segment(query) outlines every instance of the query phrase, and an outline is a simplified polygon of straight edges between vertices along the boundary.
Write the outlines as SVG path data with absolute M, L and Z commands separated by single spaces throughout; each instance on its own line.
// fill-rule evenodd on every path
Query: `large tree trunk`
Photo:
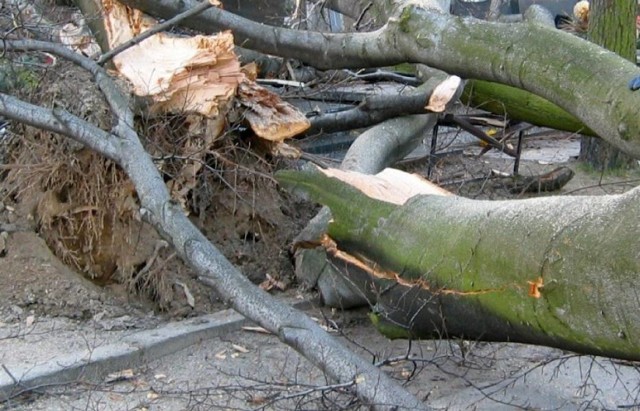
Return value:
M 622 195 L 595 197 L 555 197 L 508 201 L 477 201 L 445 194 L 417 178 L 395 171 L 388 180 L 330 169 L 326 171 L 280 172 L 279 182 L 292 189 L 302 191 L 330 208 L 332 217 L 327 236 L 316 243 L 327 250 L 333 264 L 341 268 L 346 278 L 374 308 L 373 321 L 389 337 L 412 337 L 457 336 L 474 339 L 542 344 L 581 352 L 636 360 L 640 359 L 640 304 L 636 290 L 640 228 L 636 223 L 640 192 L 638 188 Z
M 633 209 L 625 197 L 596 202 L 600 209 L 589 208 L 578 202 L 551 206 L 569 208 L 565 220 L 534 214 L 544 204 L 532 202 L 518 206 L 484 203 L 479 206 L 461 199 L 432 197 L 435 216 L 411 209 L 418 200 L 401 207 L 350 196 L 349 190 L 328 194 L 333 205 L 351 198 L 364 208 L 362 216 L 343 205 L 330 234 L 346 249 L 363 252 L 374 250 L 371 256 L 404 276 L 398 277 L 360 265 L 373 284 L 391 288 L 373 293 L 397 297 L 379 300 L 375 321 L 391 335 L 421 335 L 435 332 L 536 342 L 636 359 L 637 307 L 628 304 L 634 264 L 624 246 L 598 266 L 590 254 L 584 268 L 575 262 L 580 254 L 569 248 L 572 232 L 583 236 L 583 221 L 590 232 L 581 244 L 594 247 L 594 239 L 607 238 L 602 224 L 613 221 L 607 209 L 624 214 Z M 602 49 L 567 35 L 536 25 L 512 26 L 455 18 L 443 13 L 445 1 L 408 1 L 376 1 L 371 8 L 386 25 L 375 32 L 356 34 L 325 34 L 269 28 L 216 9 L 190 21 L 207 32 L 224 27 L 234 28 L 237 42 L 274 54 L 295 57 L 319 67 L 357 67 L 406 62 L 423 62 L 452 73 L 522 88 L 545 97 L 618 146 L 640 157 L 640 123 L 635 110 L 640 102 L 640 94 L 622 92 L 637 69 L 613 54 L 603 54 L 593 61 L 589 59 Z M 133 130 L 134 116 L 105 71 L 90 60 L 47 44 L 5 40 L 4 47 L 11 50 L 44 50 L 77 62 L 92 73 L 115 114 L 114 127 L 107 133 L 58 108 L 50 110 L 27 104 L 7 95 L 0 95 L 0 115 L 72 137 L 120 164 L 135 184 L 143 216 L 171 243 L 204 283 L 216 288 L 225 302 L 280 337 L 337 380 L 351 385 L 367 404 L 381 409 L 417 409 L 421 405 L 375 367 L 351 353 L 321 331 L 314 322 L 253 287 L 190 222 L 178 204 L 171 200 L 166 186 Z M 368 150 L 389 155 L 362 158 L 359 167 L 372 171 L 415 146 L 421 133 L 433 126 L 434 115 L 425 114 L 408 119 L 392 120 L 374 136 L 396 137 L 392 131 L 407 135 L 400 141 L 368 145 Z M 143 7 L 167 19 L 197 3 L 193 1 L 130 1 L 126 3 Z M 386 240 L 387 229 L 395 224 L 405 230 L 388 251 L 375 241 Z M 402 310 L 402 303 L 418 304 L 427 312 L 424 324 L 411 317 L 417 310 Z M 413 240 L 414 224 L 422 218 L 434 232 Z M 514 241 L 530 241 L 531 255 L 507 252 Z M 568 275 L 575 268 L 589 271 L 583 282 L 570 279 Z M 604 98 L 611 89 L 619 94 L 619 105 L 610 105 Z M 592 318 L 609 318 L 602 330 L 593 330 Z M 432 311 L 449 305 L 439 303 L 449 298 L 456 299 L 451 312 Z M 615 304 L 598 311 L 591 302 L 597 298 Z M 463 323 L 457 314 L 468 314 L 478 325 Z M 421 254 L 424 247 L 409 248 L 424 239 L 431 253 Z M 579 306 L 578 291 L 588 294 L 590 301 Z M 612 232 L 622 238 L 626 234 L 620 223 Z M 584 309 L 589 315 L 578 315 L 571 304 Z M 492 271 L 503 273 L 494 278 L 481 275 Z M 359 1 L 352 4 L 369 9 L 369 2 Z M 618 268 L 624 273 L 617 278 L 609 273 Z M 612 281 L 599 289 L 602 277 Z M 552 42 L 559 50 L 547 55 Z M 594 290 L 609 290 L 613 293 L 594 294 Z M 558 73 L 553 76 L 542 76 L 541 71 Z M 512 223 L 523 214 L 522 225 Z M 620 301 L 609 301 L 618 291 Z M 360 289 L 369 299 L 369 287 Z M 402 127 L 411 122 L 410 134 Z M 344 261 L 338 253 L 334 253 L 337 262 Z M 600 221 L 589 218 L 591 210 Z M 350 237 L 357 228 L 361 236 Z M 460 220 L 454 211 L 468 218 Z M 397 217 L 410 216 L 409 222 Z M 509 218 L 499 218 L 500 211 Z
M 590 3 L 589 24 L 588 36 L 591 41 L 618 54 L 624 58 L 636 62 L 636 18 L 637 0 L 619 0 L 615 1 L 605 0 L 592 0 Z M 587 137 L 582 139 L 581 143 L 580 158 L 598 170 L 602 170 L 632 165 L 635 161 L 632 157 L 622 152 L 601 139 Z

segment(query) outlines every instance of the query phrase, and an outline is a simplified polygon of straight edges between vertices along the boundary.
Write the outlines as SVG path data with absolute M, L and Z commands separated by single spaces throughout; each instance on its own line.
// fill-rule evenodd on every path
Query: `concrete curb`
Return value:
M 24 392 L 55 385 L 66 384 L 82 380 L 87 381 L 102 380 L 107 374 L 129 368 L 135 368 L 163 356 L 174 353 L 205 340 L 238 330 L 250 322 L 233 310 L 225 310 L 216 313 L 183 321 L 170 323 L 156 329 L 143 331 L 128 335 L 118 342 L 58 357 L 40 365 L 10 369 L 4 366 L 0 373 L 0 402 L 4 402 Z

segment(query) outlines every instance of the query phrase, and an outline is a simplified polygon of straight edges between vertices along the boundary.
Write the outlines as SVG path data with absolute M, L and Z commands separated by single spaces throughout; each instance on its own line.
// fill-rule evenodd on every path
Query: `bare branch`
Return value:
M 416 89 L 404 94 L 391 94 L 387 93 L 366 97 L 357 107 L 348 110 L 324 114 L 311 119 L 311 128 L 307 131 L 307 135 L 321 131 L 327 133 L 370 126 L 391 118 L 415 114 L 425 114 L 431 112 L 425 108 L 437 85 L 442 82 L 443 77 L 436 77 Z M 458 96 L 462 91 L 463 86 L 460 86 Z M 457 97 L 450 102 L 458 101 Z
M 98 151 L 106 157 L 114 160 L 118 160 L 118 149 L 115 143 L 115 137 L 85 121 L 59 108 L 47 109 L 27 103 L 9 95 L 0 93 L 0 114 L 6 117 L 31 126 L 63 135 L 71 137 L 94 150 Z

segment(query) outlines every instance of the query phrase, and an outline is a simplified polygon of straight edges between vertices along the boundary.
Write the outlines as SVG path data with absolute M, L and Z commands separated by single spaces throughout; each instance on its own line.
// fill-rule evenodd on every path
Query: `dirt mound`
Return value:
M 137 197 L 133 185 L 117 165 L 69 139 L 27 126 L 13 125 L 16 137 L 6 145 L 7 173 L 0 185 L 5 201 L 14 202 L 19 215 L 33 220 L 39 233 L 56 256 L 72 268 L 99 285 L 123 284 L 129 292 L 150 298 L 159 309 L 186 315 L 198 305 L 202 307 L 211 303 L 210 293 L 191 278 L 189 271 L 175 256 L 154 230 L 141 219 Z M 224 119 L 206 121 L 188 116 L 140 119 L 140 135 L 162 174 L 174 198 L 221 251 L 253 281 L 262 282 L 267 276 L 289 282 L 292 277 L 291 263 L 286 248 L 304 216 L 287 199 L 283 199 L 271 175 L 274 166 L 265 155 L 251 148 L 251 139 L 241 137 L 232 130 L 221 134 Z M 70 64 L 43 72 L 37 88 L 31 92 L 31 101 L 44 106 L 62 108 L 107 131 L 111 124 L 110 110 L 86 73 Z

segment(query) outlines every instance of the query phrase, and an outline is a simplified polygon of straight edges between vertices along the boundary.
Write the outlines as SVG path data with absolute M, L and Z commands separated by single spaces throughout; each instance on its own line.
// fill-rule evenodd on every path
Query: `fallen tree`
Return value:
M 94 62 L 59 45 L 45 42 L 18 40 L 3 40 L 3 46 L 8 50 L 35 50 L 46 51 L 74 62 L 91 73 L 113 112 L 116 120 L 111 131 L 107 132 L 59 108 L 48 109 L 25 102 L 0 92 L 0 115 L 38 128 L 69 137 L 98 152 L 121 167 L 134 184 L 140 206 L 140 215 L 162 235 L 198 276 L 199 280 L 215 289 L 224 302 L 277 336 L 284 342 L 293 347 L 337 381 L 350 384 L 364 402 L 377 409 L 422 409 L 422 405 L 380 370 L 347 349 L 321 329 L 315 322 L 302 313 L 279 301 L 254 285 L 225 258 L 188 219 L 180 204 L 173 200 L 161 175 L 133 129 L 134 115 L 115 83 L 104 70 Z
M 219 9 L 213 9 L 185 21 L 185 25 L 207 31 L 223 27 L 232 29 L 243 46 L 286 57 L 293 57 L 320 68 L 357 67 L 394 64 L 404 62 L 424 63 L 436 68 L 468 78 L 502 83 L 532 92 L 552 102 L 580 120 L 591 130 L 621 149 L 635 156 L 640 156 L 640 121 L 635 114 L 635 108 L 640 101 L 640 96 L 630 91 L 626 83 L 639 72 L 636 66 L 581 39 L 537 23 L 511 24 L 488 23 L 472 19 L 457 18 L 446 13 L 446 2 L 428 1 L 410 3 L 390 0 L 374 2 L 370 8 L 360 3 L 350 4 L 338 1 L 328 2 L 331 7 L 355 17 L 367 11 L 382 27 L 371 33 L 320 34 L 261 26 Z M 190 7 L 192 3 L 150 2 L 143 0 L 125 0 L 126 4 L 157 16 L 167 17 Z M 608 104 L 611 97 L 616 96 L 617 104 Z M 326 51 L 321 55 L 316 52 L 319 48 Z M 547 44 L 557 45 L 551 51 Z
M 381 370 L 350 351 L 322 330 L 314 321 L 255 286 L 215 248 L 187 217 L 182 200 L 195 181 L 194 176 L 202 165 L 201 159 L 211 140 L 215 140 L 223 129 L 231 98 L 244 108 L 243 116 L 255 133 L 273 141 L 275 146 L 308 126 L 301 115 L 275 96 L 251 82 L 250 76 L 240 72 L 237 60 L 228 46 L 231 35 L 226 32 L 214 37 L 190 39 L 162 36 L 148 43 L 150 51 L 167 44 L 179 44 L 181 52 L 174 55 L 155 55 L 159 60 L 151 66 L 139 55 L 147 50 L 143 47 L 134 47 L 144 40 L 144 34 L 136 37 L 135 29 L 155 27 L 148 19 L 112 4 L 107 10 L 108 26 L 114 30 L 102 38 L 113 49 L 125 43 L 118 53 L 128 52 L 123 55 L 106 52 L 98 61 L 106 62 L 113 57 L 117 67 L 145 104 L 142 108 L 154 113 L 182 110 L 183 114 L 195 115 L 193 135 L 188 136 L 183 155 L 192 160 L 167 182 L 138 137 L 132 102 L 123 96 L 120 87 L 103 67 L 92 60 L 56 43 L 4 38 L 2 47 L 9 52 L 45 52 L 73 62 L 91 74 L 112 115 L 111 124 L 100 124 L 101 128 L 65 110 L 63 103 L 51 109 L 34 105 L 7 94 L 0 93 L 0 114 L 15 121 L 52 133 L 66 136 L 103 155 L 106 163 L 117 164 L 129 178 L 135 191 L 133 202 L 137 217 L 149 224 L 175 249 L 177 254 L 191 267 L 201 282 L 214 288 L 224 302 L 260 325 L 297 350 L 345 388 L 351 388 L 363 402 L 376 409 L 423 409 L 422 404 Z M 131 26 L 120 26 L 124 21 L 134 22 Z M 85 245 L 85 249 L 101 248 Z
M 548 345 L 579 352 L 635 360 L 640 359 L 640 309 L 635 283 L 640 267 L 638 261 L 638 226 L 630 223 L 638 213 L 638 188 L 621 195 L 593 197 L 569 196 L 507 201 L 480 201 L 454 196 L 415 176 L 388 169 L 376 176 L 330 169 L 304 171 L 280 171 L 277 179 L 291 190 L 303 192 L 331 209 L 331 220 L 327 233 L 314 244 L 304 243 L 300 247 L 319 246 L 326 250 L 333 265 L 337 266 L 373 309 L 372 318 L 378 329 L 390 338 L 458 337 L 494 341 L 511 341 Z
M 497 40 L 516 34 L 514 40 L 543 37 L 541 42 L 558 41 L 566 50 L 576 46 L 577 58 L 588 62 L 587 56 L 601 50 L 540 27 L 485 26 L 482 22 L 462 20 L 446 15 L 437 2 L 424 2 L 424 10 L 420 5 L 389 1 L 376 3 L 370 10 L 379 13 L 377 19 L 390 22 L 375 33 L 328 35 L 265 28 L 220 10 L 209 10 L 207 17 L 191 17 L 192 26 L 210 32 L 221 24 L 238 32 L 236 42 L 267 52 L 297 58 L 320 67 L 358 67 L 408 61 L 425 63 L 467 77 L 501 82 L 536 92 L 563 108 L 597 132 L 633 153 L 640 153 L 637 143 L 638 120 L 629 114 L 640 98 L 626 89 L 626 80 L 614 83 L 613 92 L 626 92 L 618 105 L 610 105 L 602 101 L 606 83 L 611 79 L 612 66 L 621 79 L 632 76 L 637 70 L 619 62 L 614 56 L 606 55 L 599 59 L 595 77 L 586 67 L 564 69 L 570 59 L 563 57 L 560 62 L 546 59 L 540 42 L 530 53 L 516 52 L 506 57 L 490 47 Z M 218 290 L 223 299 L 234 308 L 276 334 L 340 382 L 351 383 L 365 403 L 381 408 L 397 406 L 412 408 L 421 406 L 378 370 L 355 356 L 322 333 L 314 323 L 252 287 L 189 222 L 179 205 L 171 200 L 164 182 L 149 159 L 132 128 L 134 115 L 101 68 L 89 61 L 54 47 L 37 43 L 5 41 L 5 48 L 13 50 L 45 50 L 76 62 L 93 73 L 118 119 L 111 132 L 99 129 L 58 109 L 38 108 L 6 95 L 1 96 L 0 113 L 16 120 L 75 138 L 111 159 L 124 169 L 135 184 L 143 215 L 176 249 L 198 274 L 200 279 Z M 435 115 L 424 114 L 407 118 L 391 120 L 368 132 L 374 141 L 381 136 L 392 136 L 378 145 L 362 143 L 355 154 L 344 166 L 374 172 L 406 154 L 435 122 Z M 196 3 L 192 2 L 144 2 L 126 1 L 168 19 Z M 329 1 L 334 8 L 361 13 L 368 7 L 362 2 L 347 5 Z M 584 84 L 587 73 L 592 82 L 579 96 L 569 95 L 566 90 Z M 564 67 L 558 79 L 539 78 L 539 70 L 553 70 Z M 491 63 L 473 68 L 469 62 L 482 60 Z M 471 43 L 463 48 L 458 30 Z M 538 291 L 544 286 L 533 277 L 533 289 Z M 557 81 L 568 83 L 558 91 Z M 376 318 L 396 320 L 388 315 Z M 405 131 L 407 121 L 414 125 Z M 318 54 L 319 49 L 327 50 L 326 54 Z M 431 37 L 430 30 L 441 37 Z M 486 46 L 488 53 L 479 55 Z M 590 346 L 577 344 L 576 349 Z M 396 141 L 392 132 L 400 136 Z

